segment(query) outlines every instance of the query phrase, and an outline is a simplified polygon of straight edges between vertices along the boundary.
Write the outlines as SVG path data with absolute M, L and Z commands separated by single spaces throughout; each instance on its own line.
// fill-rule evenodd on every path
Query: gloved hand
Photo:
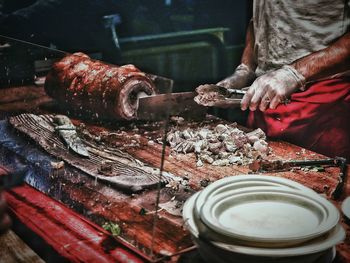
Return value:
M 244 64 L 240 64 L 236 69 L 234 73 L 223 80 L 222 80 L 216 84 L 220 86 L 227 88 L 234 89 L 241 89 L 250 85 L 252 81 L 256 78 L 256 76 L 253 70 L 251 70 L 248 66 Z
M 299 89 L 303 88 L 305 83 L 305 79 L 293 66 L 286 65 L 281 68 L 277 70 L 267 73 L 257 78 L 249 88 L 242 100 L 241 105 L 241 109 L 245 110 L 249 107 L 250 111 L 255 111 L 259 107 L 260 111 L 265 111 L 269 107 L 274 110 L 280 103 L 285 102 L 290 95 Z
M 0 234 L 2 234 L 6 232 L 9 228 L 11 225 L 11 220 L 9 216 L 6 211 L 7 207 L 5 198 L 4 197 L 3 192 L 0 188 Z M 7 172 L 8 171 L 0 166 L 0 176 L 5 175 Z

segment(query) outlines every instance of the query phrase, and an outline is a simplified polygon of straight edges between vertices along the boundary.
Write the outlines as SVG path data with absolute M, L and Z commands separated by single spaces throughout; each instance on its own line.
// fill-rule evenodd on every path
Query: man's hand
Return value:
M 2 190 L 0 187 L 0 234 L 2 234 L 4 233 L 10 228 L 11 224 L 11 220 L 9 216 L 6 211 L 7 209 L 6 201 Z M 2 176 L 8 173 L 8 171 L 2 167 L 0 165 L 0 176 Z
M 217 83 L 217 85 L 223 87 L 233 89 L 241 89 L 250 85 L 251 83 L 255 78 L 256 77 L 254 71 L 251 70 L 248 66 L 244 64 L 240 64 L 236 69 L 234 73 L 223 80 Z
M 269 107 L 274 110 L 279 104 L 283 102 L 293 93 L 304 86 L 305 82 L 305 78 L 292 67 L 290 66 L 283 66 L 282 68 L 265 74 L 256 79 L 250 87 L 243 98 L 241 104 L 241 109 L 245 110 L 249 107 L 250 111 L 255 111 L 258 107 L 261 111 L 265 111 Z

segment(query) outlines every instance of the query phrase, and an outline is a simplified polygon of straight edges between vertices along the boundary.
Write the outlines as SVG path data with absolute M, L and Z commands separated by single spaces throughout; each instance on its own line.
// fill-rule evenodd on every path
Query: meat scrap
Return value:
M 215 103 L 218 101 L 226 99 L 224 95 L 219 93 L 217 90 L 213 89 L 212 89 L 210 85 L 202 85 L 198 87 L 197 86 L 196 91 L 198 94 L 194 99 L 194 101 L 200 105 L 207 106 L 212 107 L 210 106 L 215 106 Z
M 138 93 L 145 93 L 149 95 L 155 94 L 155 87 L 152 81 L 142 72 L 132 65 L 117 66 L 105 64 L 99 61 L 92 60 L 86 55 L 82 53 L 77 53 L 67 56 L 53 64 L 51 71 L 47 75 L 45 83 L 45 89 L 48 95 L 55 99 L 62 105 L 75 110 L 86 112 L 90 114 L 99 117 L 114 119 L 135 119 L 138 106 Z
M 205 163 L 211 164 L 217 166 L 225 166 L 235 164 L 248 164 L 257 159 L 266 157 L 271 151 L 266 140 L 266 135 L 261 129 L 257 129 L 251 132 L 246 133 L 238 128 L 236 123 L 228 125 L 224 124 L 219 124 L 213 129 L 208 127 L 193 129 L 189 128 L 182 130 L 178 130 L 172 129 L 167 136 L 167 142 L 174 152 L 184 154 L 193 152 L 196 154 L 197 162 L 197 166 L 201 166 Z

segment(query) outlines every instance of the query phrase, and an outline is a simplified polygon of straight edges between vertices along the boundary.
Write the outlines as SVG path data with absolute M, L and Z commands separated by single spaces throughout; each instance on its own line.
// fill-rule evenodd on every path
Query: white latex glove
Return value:
M 246 65 L 242 63 L 238 66 L 233 74 L 224 79 L 217 83 L 218 86 L 221 86 L 226 88 L 235 89 L 241 89 L 251 84 L 252 82 L 256 77 L 255 73 Z
M 242 100 L 241 105 L 241 109 L 245 110 L 249 107 L 250 111 L 255 111 L 259 107 L 260 111 L 265 111 L 269 107 L 272 109 L 274 109 L 281 103 L 286 101 L 289 96 L 297 90 L 302 89 L 305 83 L 305 79 L 293 66 L 286 65 L 281 68 L 277 70 L 267 73 L 257 78 L 249 88 Z

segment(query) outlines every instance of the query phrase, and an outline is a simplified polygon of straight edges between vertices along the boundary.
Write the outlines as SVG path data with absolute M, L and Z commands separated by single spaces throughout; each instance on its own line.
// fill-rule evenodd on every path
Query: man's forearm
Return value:
M 235 69 L 234 73 L 222 80 L 217 83 L 217 85 L 227 88 L 236 89 L 240 89 L 244 88 L 248 86 L 253 82 L 256 77 L 255 73 L 256 65 L 254 55 L 254 39 L 253 24 L 251 20 L 246 33 L 246 41 L 244 50 L 241 59 L 241 64 Z
M 249 23 L 248 28 L 246 34 L 245 46 L 241 60 L 241 64 L 242 63 L 248 66 L 251 70 L 255 71 L 255 70 L 257 66 L 256 61 L 254 55 L 254 44 L 255 42 L 254 37 L 254 32 L 253 23 L 252 19 Z
M 297 71 L 305 77 L 306 82 L 312 81 L 328 77 L 338 73 L 350 70 L 350 32 L 348 32 L 328 47 L 324 49 L 311 54 L 296 61 L 292 65 Z

